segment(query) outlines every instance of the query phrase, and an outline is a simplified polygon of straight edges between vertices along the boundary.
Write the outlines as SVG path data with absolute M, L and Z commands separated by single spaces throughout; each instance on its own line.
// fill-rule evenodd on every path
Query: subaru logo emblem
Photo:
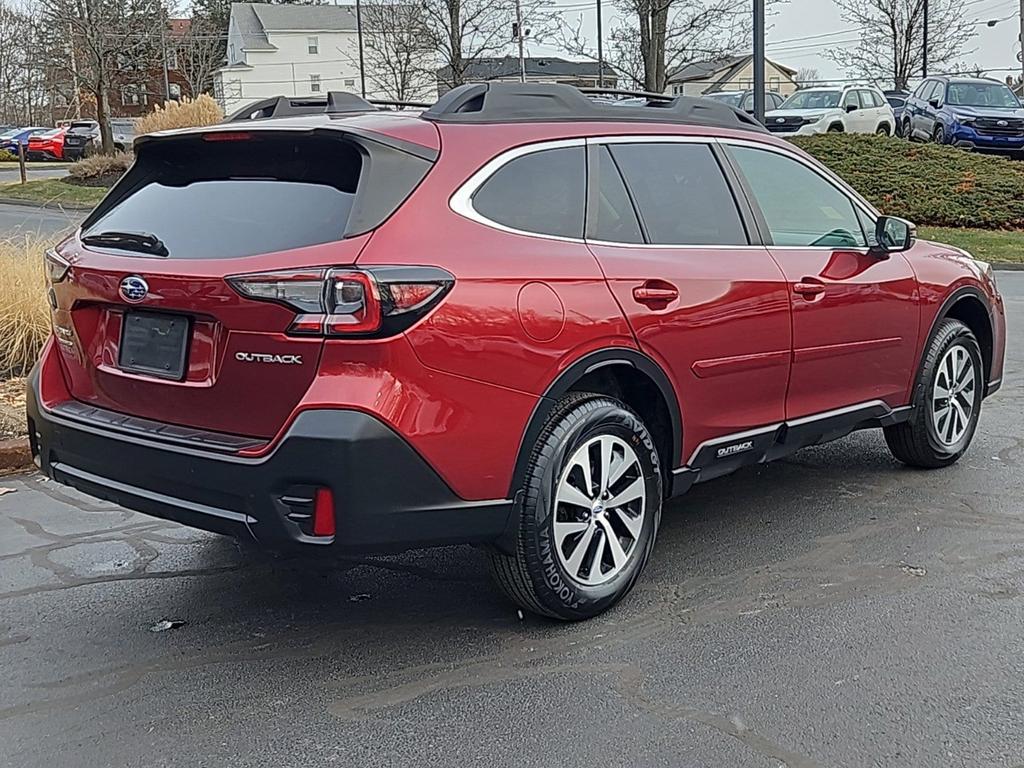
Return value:
M 777 118 L 775 122 L 780 124 L 785 122 L 785 118 L 780 117 L 778 118 Z
M 127 276 L 121 282 L 119 288 L 120 295 L 129 303 L 137 303 L 143 301 L 146 297 L 149 291 L 149 287 L 146 281 L 142 278 L 138 276 Z
M 1008 121 L 1004 120 L 999 120 L 996 124 L 1000 127 L 1006 127 L 1009 125 Z

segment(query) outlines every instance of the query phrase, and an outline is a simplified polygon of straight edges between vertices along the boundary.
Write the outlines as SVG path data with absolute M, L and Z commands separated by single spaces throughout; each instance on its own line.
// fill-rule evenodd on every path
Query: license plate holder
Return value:
M 118 366 L 124 371 L 180 381 L 184 378 L 191 324 L 188 317 L 180 315 L 134 311 L 124 313 L 119 349 Z

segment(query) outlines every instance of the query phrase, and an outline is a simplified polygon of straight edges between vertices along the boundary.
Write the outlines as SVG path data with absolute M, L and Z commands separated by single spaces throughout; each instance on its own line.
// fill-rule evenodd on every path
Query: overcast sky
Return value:
M 823 78 L 843 78 L 846 74 L 822 54 L 828 48 L 855 46 L 857 34 L 850 31 L 850 25 L 843 21 L 833 0 L 789 0 L 779 6 L 769 21 L 770 27 L 767 36 L 769 57 L 794 68 L 812 67 L 817 69 Z M 987 70 L 990 76 L 1003 79 L 1012 67 L 1017 69 L 1016 52 L 1020 50 L 1017 40 L 1019 0 L 964 0 L 969 20 L 980 20 L 978 35 L 968 48 L 974 50 L 963 57 L 963 64 L 977 65 Z M 554 0 L 559 7 L 569 7 L 562 17 L 573 23 L 580 13 L 577 9 L 587 0 Z M 596 11 L 591 8 L 583 11 L 584 28 L 592 40 L 596 39 Z M 614 15 L 611 0 L 604 0 L 606 35 Z M 533 46 L 531 53 L 555 55 L 557 51 L 548 47 Z M 984 22 L 991 19 L 1004 19 L 990 29 Z

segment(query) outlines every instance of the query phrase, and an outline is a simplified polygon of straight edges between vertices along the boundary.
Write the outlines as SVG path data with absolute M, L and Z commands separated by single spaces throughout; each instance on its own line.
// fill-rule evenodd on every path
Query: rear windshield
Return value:
M 351 210 L 362 165 L 359 149 L 344 140 L 315 137 L 253 137 L 242 141 L 205 141 L 196 139 L 158 144 L 143 149 L 136 164 L 83 231 L 82 236 L 111 232 L 149 233 L 161 239 L 171 258 L 200 259 L 241 257 L 314 245 L 342 239 Z

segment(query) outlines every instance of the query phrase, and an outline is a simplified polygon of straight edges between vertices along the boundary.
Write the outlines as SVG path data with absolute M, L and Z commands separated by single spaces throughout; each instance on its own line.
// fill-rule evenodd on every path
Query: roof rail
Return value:
M 436 122 L 476 124 L 516 122 L 549 122 L 582 120 L 599 121 L 627 121 L 692 124 L 764 132 L 765 128 L 752 117 L 721 102 L 700 98 L 608 89 L 581 89 L 568 85 L 494 82 L 459 86 L 446 93 L 431 107 L 422 113 L 422 117 Z M 645 104 L 602 102 L 587 97 L 596 94 L 620 95 L 647 99 Z
M 326 96 L 296 97 L 280 96 L 267 98 L 246 106 L 226 118 L 225 122 L 233 122 L 309 114 L 327 114 L 332 115 L 353 114 L 377 111 L 378 107 L 400 108 L 407 107 L 424 109 L 430 107 L 429 103 L 406 101 L 380 100 L 367 100 L 353 93 L 342 91 L 329 91 Z

